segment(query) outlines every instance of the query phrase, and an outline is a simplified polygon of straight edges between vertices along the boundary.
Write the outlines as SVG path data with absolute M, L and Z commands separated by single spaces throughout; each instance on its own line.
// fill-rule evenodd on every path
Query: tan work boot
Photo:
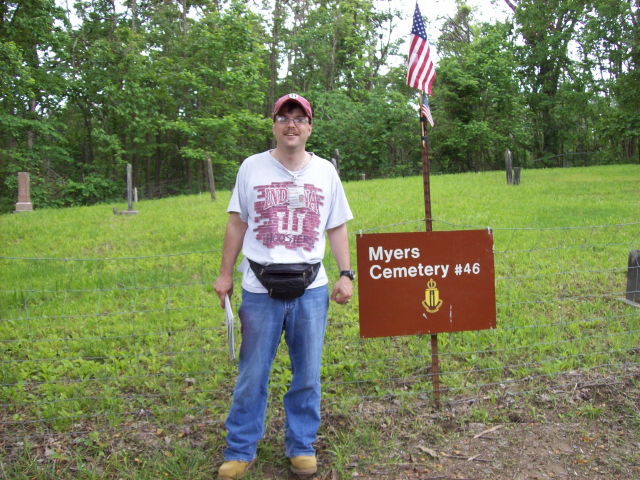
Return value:
M 247 472 L 252 465 L 253 465 L 254 461 L 249 462 L 239 461 L 225 461 L 220 467 L 218 473 L 218 480 L 232 480 L 242 478 Z
M 298 475 L 311 475 L 317 472 L 317 460 L 315 456 L 297 456 L 290 458 L 291 465 L 290 467 L 292 472 Z

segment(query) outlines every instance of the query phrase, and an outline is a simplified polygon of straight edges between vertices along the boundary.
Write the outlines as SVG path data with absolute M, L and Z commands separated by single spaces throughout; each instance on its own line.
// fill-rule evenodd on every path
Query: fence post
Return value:
M 210 154 L 207 154 L 206 165 L 207 163 L 207 171 L 209 187 L 211 196 L 211 200 L 214 201 L 216 200 L 216 196 L 214 180 L 214 175 L 213 171 L 211 158 Z
M 633 250 L 629 253 L 628 262 L 627 285 L 625 298 L 626 302 L 638 307 L 640 307 L 640 250 Z

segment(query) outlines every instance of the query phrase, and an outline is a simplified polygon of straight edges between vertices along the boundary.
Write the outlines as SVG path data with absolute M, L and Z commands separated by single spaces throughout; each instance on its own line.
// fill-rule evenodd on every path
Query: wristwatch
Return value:
M 351 270 L 344 270 L 340 271 L 340 276 L 345 276 L 351 279 L 352 280 L 354 280 L 355 276 L 355 271 Z

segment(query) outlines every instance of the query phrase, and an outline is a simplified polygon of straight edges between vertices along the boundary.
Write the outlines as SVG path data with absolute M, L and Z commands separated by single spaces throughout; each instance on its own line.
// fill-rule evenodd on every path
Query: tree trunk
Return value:
M 29 150 L 33 150 L 35 143 L 35 132 L 31 127 L 27 132 L 27 147 Z M 34 121 L 36 117 L 36 111 L 37 103 L 35 99 L 31 99 L 29 102 L 29 118 Z
M 269 80 L 268 95 L 266 109 L 266 115 L 270 117 L 270 110 L 276 99 L 276 88 L 278 77 L 278 65 L 280 33 L 282 28 L 282 24 L 284 20 L 284 11 L 282 3 L 282 0 L 275 0 L 273 12 L 273 23 L 269 62 L 269 70 L 270 76 Z

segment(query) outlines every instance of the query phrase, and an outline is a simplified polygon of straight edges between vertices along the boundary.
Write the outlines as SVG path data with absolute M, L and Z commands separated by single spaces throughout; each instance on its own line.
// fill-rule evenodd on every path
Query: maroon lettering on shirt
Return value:
M 292 205 L 303 205 L 296 208 L 290 208 L 288 196 L 289 188 L 294 187 L 294 182 L 274 182 L 268 185 L 261 185 L 254 187 L 257 192 L 257 200 L 254 205 L 256 214 L 256 222 L 258 226 L 253 229 L 258 240 L 269 249 L 280 245 L 290 249 L 302 248 L 307 251 L 313 251 L 319 239 L 320 215 L 319 207 L 323 205 L 324 196 L 321 189 L 311 184 L 304 184 L 304 200 L 298 199 Z

